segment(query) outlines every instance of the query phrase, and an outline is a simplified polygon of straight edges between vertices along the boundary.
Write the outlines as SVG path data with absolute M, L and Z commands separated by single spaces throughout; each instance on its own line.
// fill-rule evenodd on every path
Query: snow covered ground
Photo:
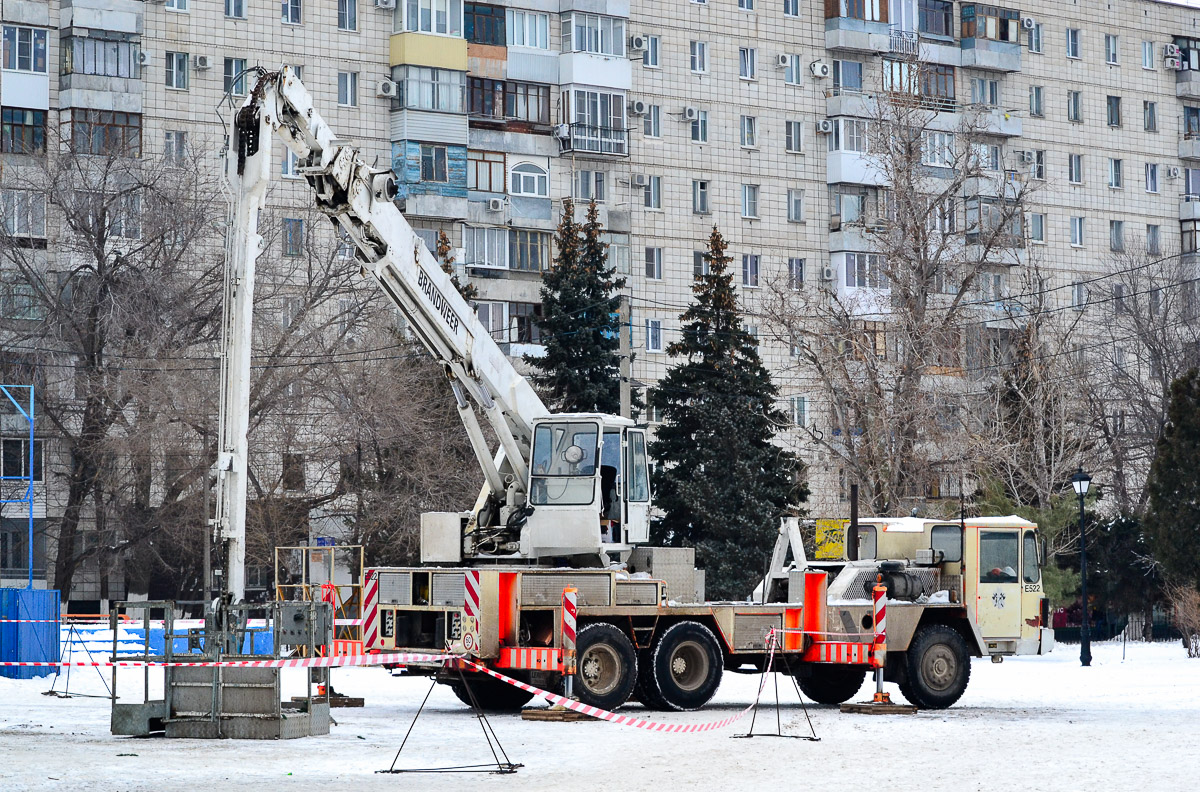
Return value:
M 108 734 L 108 699 L 44 697 L 52 678 L 0 681 L 0 790 L 154 790 L 429 790 L 638 790 L 845 789 L 851 786 L 895 790 L 1193 790 L 1200 746 L 1200 660 L 1188 660 L 1180 644 L 1095 644 L 1093 668 L 1080 668 L 1077 646 L 1060 645 L 1049 658 L 1012 658 L 999 665 L 975 660 L 970 686 L 960 703 L 950 710 L 906 716 L 842 715 L 834 708 L 808 706 L 819 742 L 775 738 L 731 739 L 747 730 L 749 718 L 719 732 L 667 736 L 605 723 L 537 723 L 506 715 L 490 718 L 511 760 L 525 765 L 516 775 L 376 775 L 388 767 L 429 684 L 419 678 L 393 678 L 383 669 L 339 669 L 332 673 L 338 691 L 367 698 L 366 708 L 333 710 L 337 723 L 329 736 L 292 741 L 206 741 L 118 738 Z M 397 766 L 408 768 L 482 763 L 492 758 L 475 719 L 444 686 L 436 687 Z M 739 710 L 753 699 L 759 677 L 728 674 L 715 702 L 702 712 L 682 714 L 645 713 L 650 719 L 683 722 L 713 721 Z M 783 730 L 788 734 L 808 734 L 805 718 L 789 680 L 780 676 Z M 70 692 L 104 694 L 104 686 L 94 670 L 73 669 Z M 760 710 L 756 732 L 775 728 L 774 707 Z M 122 672 L 123 691 L 140 690 L 140 672 Z M 288 671 L 297 687 L 302 672 Z M 632 704 L 622 712 L 644 714 Z

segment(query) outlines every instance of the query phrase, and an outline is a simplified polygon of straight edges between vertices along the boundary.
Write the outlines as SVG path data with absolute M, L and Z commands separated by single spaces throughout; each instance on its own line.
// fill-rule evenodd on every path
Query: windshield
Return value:
M 578 505 L 592 502 L 594 498 L 594 479 L 597 465 L 598 425 L 590 423 L 559 422 L 539 424 L 534 432 L 531 501 L 534 505 L 571 504 Z

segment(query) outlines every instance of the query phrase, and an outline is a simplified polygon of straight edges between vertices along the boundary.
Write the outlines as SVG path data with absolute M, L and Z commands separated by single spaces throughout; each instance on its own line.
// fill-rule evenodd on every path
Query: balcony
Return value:
M 966 67 L 1006 72 L 1015 72 L 1021 70 L 1020 14 L 1018 10 L 970 3 L 960 5 L 962 66 Z
M 982 134 L 1004 137 L 1014 137 L 1021 136 L 1023 131 L 1022 122 L 1014 112 L 1000 107 L 990 107 L 982 105 L 972 105 L 968 108 L 970 113 L 969 122 Z
M 919 38 L 916 32 L 903 30 L 896 26 L 890 26 L 889 31 L 889 53 L 910 56 L 917 56 L 919 47 Z
M 849 151 L 829 151 L 827 155 L 827 184 L 845 183 L 881 186 L 887 183 L 885 175 L 874 158 L 867 154 Z
M 862 19 L 851 16 L 841 16 L 825 19 L 825 45 L 827 49 L 853 51 L 876 54 L 890 51 L 891 30 L 886 21 Z
M 1178 155 L 1181 159 L 1188 160 L 1200 160 L 1200 134 L 1192 133 L 1186 133 L 1183 138 L 1179 141 Z
M 628 156 L 627 131 L 623 128 L 614 128 L 578 123 L 557 125 L 554 134 L 559 139 L 562 152 L 590 153 L 617 156 Z
M 1200 100 L 1200 71 L 1192 70 L 1181 70 L 1176 72 L 1176 92 L 1177 98 L 1186 99 L 1195 99 Z
M 1180 204 L 1179 217 L 1180 221 L 1191 221 L 1200 220 L 1200 195 L 1194 194 L 1185 194 Z
M 964 38 L 960 44 L 962 51 L 961 66 L 965 68 L 973 68 L 1003 72 L 1016 72 L 1021 70 L 1021 45 L 1015 42 L 997 41 L 984 38 Z

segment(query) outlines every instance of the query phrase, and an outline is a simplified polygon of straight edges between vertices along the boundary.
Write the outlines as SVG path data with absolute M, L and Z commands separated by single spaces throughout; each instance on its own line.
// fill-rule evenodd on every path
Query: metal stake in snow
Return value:
M 577 588 L 569 586 L 563 590 L 562 607 L 562 637 L 563 657 L 564 693 L 567 698 L 573 698 L 573 677 L 576 672 L 576 633 L 577 611 Z

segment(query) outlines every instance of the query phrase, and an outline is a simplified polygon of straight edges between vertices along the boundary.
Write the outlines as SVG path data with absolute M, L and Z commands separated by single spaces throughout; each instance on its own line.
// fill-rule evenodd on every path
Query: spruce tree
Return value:
M 1200 587 L 1200 373 L 1193 369 L 1172 383 L 1167 423 L 1160 437 L 1150 473 L 1149 494 L 1149 510 L 1145 522 L 1155 557 L 1161 563 L 1168 580 L 1180 584 Z
M 568 198 L 563 201 L 563 213 L 555 237 L 557 251 L 553 266 L 544 273 L 541 291 L 543 314 L 538 323 L 546 353 L 541 357 L 526 357 L 526 361 L 533 369 L 532 378 L 556 409 L 567 412 L 589 412 L 618 413 L 620 406 L 619 354 L 619 291 L 626 284 L 607 263 L 607 243 L 603 242 L 598 208 L 593 200 L 588 207 L 586 222 L 581 226 L 576 222 L 574 203 Z
M 659 467 L 655 479 L 655 504 L 666 514 L 654 525 L 654 541 L 670 545 L 695 547 L 698 566 L 705 568 L 707 596 L 717 599 L 745 599 L 761 579 L 783 515 L 808 494 L 795 480 L 796 457 L 771 443 L 777 428 L 785 424 L 785 417 L 776 407 L 777 390 L 759 356 L 756 341 L 744 328 L 723 237 L 714 225 L 705 256 L 710 270 L 693 284 L 693 303 L 681 317 L 682 337 L 666 349 L 675 362 L 650 395 L 651 404 L 660 409 L 663 421 L 649 450 Z

